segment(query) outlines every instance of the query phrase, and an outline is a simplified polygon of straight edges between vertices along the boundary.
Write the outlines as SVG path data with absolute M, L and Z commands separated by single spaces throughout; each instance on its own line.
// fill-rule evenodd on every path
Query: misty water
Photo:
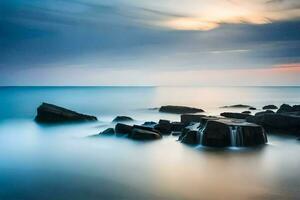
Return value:
M 296 140 L 296 136 L 277 133 L 268 134 L 268 144 L 262 147 L 254 148 L 227 148 L 217 149 L 200 146 L 193 147 L 176 142 L 176 136 L 166 136 L 161 140 L 149 142 L 139 142 L 120 137 L 90 137 L 109 127 L 113 127 L 112 120 L 116 115 L 128 115 L 135 119 L 135 124 L 140 124 L 146 121 L 155 121 L 162 119 L 179 120 L 180 116 L 171 114 L 163 114 L 153 109 L 148 109 L 168 104 L 192 106 L 204 109 L 207 114 L 216 115 L 224 111 L 244 111 L 244 109 L 220 109 L 221 105 L 246 104 L 259 108 L 268 104 L 274 104 L 278 106 L 283 103 L 300 104 L 300 87 L 1 87 L 0 92 L 0 200 L 18 199 L 43 200 L 53 199 L 57 200 L 64 199 L 181 199 L 296 199 L 300 197 L 300 141 Z M 91 123 L 48 126 L 36 124 L 34 120 L 36 109 L 43 102 L 48 102 L 72 109 L 80 112 L 97 116 L 100 121 Z

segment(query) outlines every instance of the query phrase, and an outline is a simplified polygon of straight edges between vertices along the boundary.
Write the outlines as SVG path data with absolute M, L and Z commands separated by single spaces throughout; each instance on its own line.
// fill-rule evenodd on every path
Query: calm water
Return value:
M 96 134 L 107 127 L 114 126 L 109 122 L 117 115 L 129 115 L 135 119 L 137 124 L 147 120 L 157 120 L 161 118 L 179 120 L 179 115 L 161 114 L 154 110 L 147 109 L 167 104 L 185 105 L 199 107 L 206 110 L 207 114 L 218 114 L 227 109 L 219 109 L 220 106 L 240 103 L 247 104 L 260 108 L 267 104 L 274 104 L 279 105 L 283 103 L 300 104 L 300 87 L 163 87 L 92 87 L 88 88 L 78 87 L 27 87 L 23 88 L 0 88 L 0 200 L 29 200 L 92 199 L 243 199 L 300 199 L 300 142 L 296 140 L 295 136 L 269 135 L 269 144 L 262 148 L 250 149 L 244 148 L 212 149 L 199 146 L 192 147 L 176 142 L 177 138 L 172 136 L 166 137 L 159 141 L 147 142 L 138 142 L 120 138 L 110 137 L 92 138 L 87 136 Z M 45 126 L 37 125 L 33 120 L 36 108 L 42 102 L 48 102 L 60 105 L 81 112 L 94 115 L 99 118 L 99 122 L 94 123 L 53 126 Z

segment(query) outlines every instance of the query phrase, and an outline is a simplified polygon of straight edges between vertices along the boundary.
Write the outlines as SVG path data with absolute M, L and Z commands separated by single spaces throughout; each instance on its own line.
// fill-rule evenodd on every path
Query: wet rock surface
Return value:
M 184 106 L 180 106 L 168 105 L 166 106 L 161 106 L 159 110 L 159 112 L 171 113 L 176 114 L 195 113 L 203 112 L 205 111 L 199 108 L 190 107 Z
M 35 121 L 39 123 L 55 123 L 74 122 L 80 122 L 93 121 L 97 121 L 97 118 L 94 116 L 87 115 L 76 112 L 62 107 L 47 103 L 42 103 L 37 109 L 37 114 L 35 118 Z
M 100 133 L 98 134 L 101 135 L 110 136 L 115 134 L 115 130 L 112 128 L 108 128 L 106 129 Z
M 117 123 L 115 126 L 115 132 L 118 134 L 130 134 L 133 128 L 132 126 L 120 123 Z
M 133 128 L 131 132 L 128 136 L 130 138 L 136 140 L 150 140 L 161 139 L 162 137 L 161 135 L 156 132 L 148 130 L 137 128 Z
M 113 121 L 114 122 L 119 122 L 128 121 L 132 121 L 134 120 L 130 117 L 126 116 L 118 116 L 114 118 Z

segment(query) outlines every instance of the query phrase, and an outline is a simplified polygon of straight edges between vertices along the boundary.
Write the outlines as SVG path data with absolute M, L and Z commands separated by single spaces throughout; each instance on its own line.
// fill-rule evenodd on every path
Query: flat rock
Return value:
M 112 122 L 117 122 L 128 121 L 132 121 L 134 120 L 130 117 L 126 116 L 118 116 L 112 120 L 114 121 Z
M 131 133 L 127 136 L 130 138 L 136 140 L 152 140 L 161 139 L 162 137 L 161 135 L 156 132 L 151 131 L 137 128 L 133 128 Z
M 236 104 L 234 105 L 224 106 L 220 108 L 249 108 L 252 106 L 248 105 L 240 104 Z
M 224 112 L 220 114 L 222 116 L 228 118 L 241 119 L 245 119 L 250 116 L 252 115 L 241 113 L 236 113 L 228 112 Z
M 195 113 L 204 112 L 204 110 L 198 108 L 183 106 L 178 106 L 169 105 L 165 106 L 161 106 L 159 110 L 159 112 L 171 113 L 176 114 Z
M 262 109 L 265 110 L 269 110 L 270 108 L 270 110 L 274 109 L 278 109 L 278 107 L 274 105 L 266 105 L 265 107 L 264 105 Z
M 54 123 L 73 122 L 78 122 L 93 121 L 97 121 L 97 117 L 83 114 L 61 107 L 51 104 L 46 103 L 42 103 L 37 109 L 37 115 L 34 120 L 40 123 Z

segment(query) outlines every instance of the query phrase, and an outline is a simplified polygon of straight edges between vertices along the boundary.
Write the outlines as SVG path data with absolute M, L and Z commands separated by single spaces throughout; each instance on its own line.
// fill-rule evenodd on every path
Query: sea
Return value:
M 287 134 L 278 132 L 268 133 L 268 141 L 266 145 L 254 148 L 212 148 L 201 146 L 191 146 L 180 143 L 175 136 L 165 136 L 160 140 L 145 142 L 132 140 L 122 137 L 92 137 L 107 128 L 115 125 L 112 121 L 118 114 L 132 117 L 135 124 L 141 124 L 146 121 L 157 121 L 162 118 L 178 122 L 181 115 L 161 113 L 155 108 L 165 105 L 184 105 L 203 109 L 207 115 L 217 115 L 225 111 L 240 112 L 248 109 L 234 108 L 221 108 L 226 105 L 245 104 L 258 108 L 251 113 L 262 111 L 262 106 L 272 104 L 279 106 L 284 103 L 291 104 L 300 104 L 300 87 L 291 87 L 283 86 L 281 87 L 0 87 L 0 200 L 97 200 L 102 199 L 155 200 L 166 199 L 175 200 L 244 199 L 300 199 L 300 142 L 294 133 Z M 34 120 L 37 107 L 43 102 L 52 103 L 82 113 L 97 116 L 97 122 L 75 124 L 47 125 L 37 124 Z

